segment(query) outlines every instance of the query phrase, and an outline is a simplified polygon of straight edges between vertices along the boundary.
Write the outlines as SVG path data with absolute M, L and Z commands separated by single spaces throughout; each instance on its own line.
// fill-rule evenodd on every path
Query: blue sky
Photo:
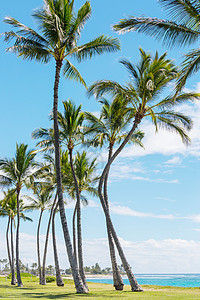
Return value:
M 145 150 L 134 147 L 127 147 L 112 168 L 109 185 L 109 191 L 113 221 L 131 265 L 137 273 L 153 273 L 200 272 L 200 256 L 199 252 L 200 242 L 200 212 L 198 186 L 199 186 L 200 128 L 199 114 L 200 110 L 200 105 L 196 103 L 191 105 L 186 104 L 180 109 L 193 118 L 194 125 L 190 135 L 192 142 L 188 149 L 184 146 L 178 136 L 163 131 L 156 134 L 153 128 L 147 120 L 141 126 L 146 134 L 144 141 Z M 6 45 L 1 37 L 0 48 L 1 52 L 0 59 L 1 71 L 0 94 L 1 113 L 0 124 L 0 157 L 10 157 L 14 154 L 16 142 L 28 143 L 32 149 L 35 143 L 31 139 L 31 132 L 38 127 L 49 127 L 50 123 L 48 117 L 52 104 L 54 73 L 54 62 L 44 65 L 33 62 L 24 61 L 13 54 L 5 52 Z M 122 83 L 128 81 L 128 76 L 125 70 L 118 62 L 123 56 L 136 63 L 139 57 L 139 46 L 154 53 L 157 48 L 160 54 L 168 50 L 169 57 L 175 59 L 176 63 L 180 63 L 180 57 L 187 49 L 166 49 L 161 43 L 143 35 L 132 33 L 118 36 L 111 28 L 119 19 L 130 15 L 166 18 L 166 14 L 155 0 L 145 0 L 137 1 L 127 0 L 123 2 L 111 0 L 91 1 L 92 11 L 92 17 L 87 23 L 83 31 L 81 41 L 83 43 L 103 33 L 120 38 L 122 51 L 117 53 L 98 56 L 77 66 L 88 85 L 99 79 L 109 79 L 116 80 Z M 91 199 L 89 207 L 83 209 L 83 231 L 85 255 L 85 264 L 90 265 L 98 261 L 102 267 L 110 264 L 107 251 L 106 233 L 103 214 L 99 205 L 98 199 Z M 9 15 L 31 27 L 36 26 L 31 15 L 33 9 L 41 6 L 42 0 L 28 1 L 20 0 L 16 2 L 12 0 L 1 3 L 0 20 Z M 77 83 L 68 81 L 62 78 L 59 91 L 60 109 L 62 109 L 61 101 L 70 98 L 78 104 L 82 103 L 82 109 L 97 113 L 100 108 L 95 99 L 86 97 L 85 89 Z M 32 214 L 34 222 L 29 224 L 22 224 L 21 253 L 22 260 L 30 263 L 36 260 L 35 236 L 38 212 Z M 68 265 L 62 238 L 62 232 L 58 217 L 57 224 L 57 232 L 60 248 L 61 264 L 63 268 Z M 0 244 L 4 245 L 0 250 L 0 257 L 6 257 L 4 235 L 6 220 L 1 220 L 0 233 Z M 200 91 L 199 73 L 187 83 L 187 88 Z M 0 27 L 0 32 L 8 31 L 11 27 L 1 22 Z M 71 203 L 67 212 L 70 227 L 73 206 Z M 102 167 L 105 159 L 105 152 L 100 156 L 100 167 Z M 75 0 L 76 8 L 80 7 L 83 1 Z M 44 235 L 47 212 L 43 222 L 42 231 Z M 49 251 L 48 263 L 53 263 L 51 251 Z M 105 255 L 101 256 L 102 250 Z

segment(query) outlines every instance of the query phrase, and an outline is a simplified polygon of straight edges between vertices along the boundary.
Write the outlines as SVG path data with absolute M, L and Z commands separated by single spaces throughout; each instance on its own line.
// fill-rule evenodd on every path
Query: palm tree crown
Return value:
M 6 159 L 0 159 L 0 170 L 2 170 L 4 175 L 0 175 L 0 184 L 3 186 L 9 186 L 13 185 L 15 186 L 15 190 L 20 190 L 24 186 L 22 185 L 27 185 L 29 182 L 30 177 L 34 170 L 34 168 L 37 164 L 34 161 L 35 154 L 30 150 L 27 150 L 28 146 L 29 145 L 21 144 L 20 145 L 16 144 L 16 153 L 14 158 L 10 159 L 4 158 Z
M 115 143 L 120 143 L 127 134 L 127 130 L 133 117 L 135 113 L 135 109 L 127 106 L 127 101 L 123 99 L 116 98 L 111 102 L 105 99 L 101 100 L 102 106 L 101 113 L 99 118 L 89 112 L 85 112 L 85 118 L 88 122 L 88 126 L 84 126 L 84 133 L 87 137 L 89 134 L 89 139 L 85 141 L 85 144 L 90 146 L 91 145 L 95 147 L 101 147 L 107 143 L 110 145 L 114 146 Z M 132 141 L 141 145 L 141 140 L 143 136 L 142 132 L 139 131 L 132 136 Z
M 139 64 L 135 65 L 125 59 L 120 61 L 125 67 L 129 73 L 131 78 L 127 85 L 121 85 L 116 82 L 108 80 L 103 80 L 96 82 L 88 88 L 88 95 L 94 95 L 97 99 L 107 94 L 111 95 L 113 98 L 120 97 L 124 98 L 135 111 L 133 119 L 138 125 L 144 117 L 150 117 L 157 130 L 159 125 L 168 129 L 179 133 L 182 139 L 186 144 L 190 141 L 185 131 L 191 128 L 192 123 L 191 119 L 181 113 L 175 111 L 173 108 L 174 107 L 189 100 L 199 99 L 199 93 L 179 93 L 174 100 L 173 94 L 167 96 L 160 100 L 163 91 L 178 75 L 178 71 L 172 61 L 166 58 L 166 53 L 165 53 L 159 57 L 157 51 L 154 57 L 140 49 L 141 60 Z
M 115 26 L 114 24 L 114 30 L 123 33 L 131 31 L 136 31 L 139 33 L 144 33 L 157 39 L 162 41 L 169 46 L 173 46 L 175 45 L 180 47 L 183 46 L 190 45 L 198 41 L 200 37 L 200 14 L 199 1 L 187 0 L 158 0 L 168 12 L 169 17 L 171 20 L 167 20 L 155 18 L 147 17 L 136 17 L 132 16 L 128 18 L 120 20 Z M 199 70 L 200 66 L 200 52 L 199 48 L 190 51 L 186 54 L 183 62 L 181 67 L 180 76 L 177 81 L 177 91 L 181 90 L 185 84 L 188 77 Z
M 78 41 L 81 35 L 81 32 L 86 22 L 91 17 L 91 9 L 90 2 L 86 1 L 78 11 L 76 14 L 74 11 L 74 1 L 62 0 L 58 0 L 54 1 L 50 0 L 44 0 L 44 7 L 35 11 L 32 15 L 38 23 L 41 34 L 23 24 L 11 17 L 6 17 L 4 21 L 18 30 L 15 32 L 13 31 L 5 32 L 5 42 L 15 41 L 13 46 L 7 48 L 7 50 L 15 53 L 19 56 L 25 59 L 33 60 L 33 59 L 43 63 L 48 63 L 53 58 L 57 61 L 65 61 L 64 70 L 64 74 L 67 78 L 76 80 L 85 85 L 86 85 L 82 77 L 78 71 L 68 58 L 70 56 L 76 59 L 80 62 L 83 59 L 90 58 L 95 54 L 100 54 L 106 52 L 118 51 L 120 48 L 118 39 L 109 37 L 102 35 L 85 44 L 78 46 Z
M 81 105 L 78 106 L 78 107 L 69 100 L 63 102 L 64 108 L 64 114 L 58 112 L 58 120 L 60 129 L 60 133 L 61 141 L 66 145 L 69 150 L 73 150 L 76 145 L 80 144 L 83 136 L 81 129 L 82 129 L 82 124 L 84 120 L 84 114 L 81 110 Z

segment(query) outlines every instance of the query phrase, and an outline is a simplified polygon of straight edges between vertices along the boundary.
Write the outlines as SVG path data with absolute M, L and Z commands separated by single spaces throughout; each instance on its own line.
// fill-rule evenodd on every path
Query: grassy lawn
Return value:
M 130 286 L 125 286 L 124 292 L 116 292 L 113 288 L 113 286 L 108 284 L 94 283 L 89 283 L 90 294 L 86 295 L 80 295 L 76 294 L 73 284 L 73 280 L 65 280 L 65 287 L 57 287 L 55 282 L 49 283 L 45 286 L 39 286 L 38 282 L 34 279 L 32 282 L 30 279 L 23 279 L 24 288 L 19 288 L 10 285 L 10 281 L 8 279 L 7 283 L 5 278 L 0 278 L 0 299 L 35 299 L 33 298 L 42 299 L 82 299 L 86 298 L 103 300 L 104 299 L 148 299 L 146 300 L 157 299 L 161 300 L 170 299 L 200 299 L 200 288 L 180 288 L 170 287 L 148 286 L 147 285 L 143 286 L 145 292 L 139 293 L 134 293 L 130 291 Z

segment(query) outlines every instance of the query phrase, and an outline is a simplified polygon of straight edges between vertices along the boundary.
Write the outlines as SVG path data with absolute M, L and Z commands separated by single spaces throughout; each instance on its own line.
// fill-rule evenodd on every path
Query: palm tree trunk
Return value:
M 73 247 L 74 255 L 77 262 L 77 254 L 76 239 L 76 229 L 75 220 L 77 212 L 77 202 L 74 209 L 73 218 L 73 222 L 72 220 L 73 226 Z
M 6 233 L 6 237 L 7 249 L 8 257 L 10 268 L 11 269 L 12 264 L 10 251 L 9 238 L 9 231 L 11 218 L 9 215 L 8 220 L 8 221 Z
M 20 273 L 19 256 L 19 235 L 20 219 L 20 215 L 19 202 L 20 188 L 17 188 L 17 220 L 16 237 L 16 265 L 17 279 L 18 287 L 23 287 L 23 286 Z
M 50 213 L 47 229 L 46 236 L 44 251 L 43 258 L 43 263 L 42 272 L 41 283 L 42 285 L 46 285 L 45 268 L 46 263 L 47 251 L 49 237 L 50 227 L 52 218 L 53 210 L 56 202 L 57 196 L 57 192 L 53 203 L 52 206 Z
M 77 180 L 75 173 L 73 164 L 72 149 L 69 149 L 70 163 L 71 168 L 75 185 L 77 200 L 77 205 L 76 203 L 77 209 L 77 226 L 78 244 L 78 255 L 79 269 L 80 275 L 84 285 L 89 292 L 89 290 L 87 284 L 84 270 L 83 257 L 82 241 L 81 226 L 81 212 L 80 197 L 79 188 Z
M 52 232 L 53 246 L 54 258 L 56 273 L 56 280 L 57 286 L 64 286 L 64 283 L 61 276 L 60 271 L 58 256 L 56 243 L 55 226 L 55 218 L 56 212 L 59 204 L 58 201 L 54 209 L 52 219 Z
M 122 248 L 115 230 L 111 220 L 110 214 L 108 209 L 107 208 L 104 197 L 102 192 L 102 188 L 105 178 L 106 175 L 109 170 L 112 163 L 116 157 L 117 157 L 128 142 L 129 141 L 141 120 L 141 119 L 140 115 L 136 115 L 134 123 L 131 130 L 130 131 L 122 143 L 109 160 L 105 167 L 103 171 L 99 182 L 98 191 L 100 200 L 106 219 L 106 221 L 108 225 L 115 243 L 124 268 L 128 277 L 131 287 L 132 291 L 136 292 L 143 291 L 132 272 L 130 267 L 127 261 Z
M 113 275 L 113 280 L 114 286 L 116 290 L 123 290 L 123 286 L 124 286 L 122 278 L 117 264 L 117 260 L 116 257 L 114 244 L 112 235 L 107 221 L 106 219 L 107 230 L 109 245 L 110 254 L 112 267 Z M 109 168 L 105 177 L 104 184 L 104 198 L 107 208 L 109 212 L 109 205 L 108 198 L 107 185 L 109 173 L 110 168 Z M 114 144 L 110 144 L 109 149 L 108 162 L 111 157 L 112 157 L 113 145 Z
M 88 292 L 84 285 L 83 284 L 79 274 L 77 264 L 75 258 L 73 254 L 72 246 L 66 218 L 63 198 L 62 187 L 61 169 L 60 160 L 60 154 L 59 137 L 58 118 L 57 114 L 58 100 L 58 88 L 59 84 L 60 72 L 62 65 L 62 61 L 58 60 L 56 62 L 56 70 L 54 86 L 54 100 L 53 111 L 54 127 L 55 149 L 55 159 L 56 167 L 57 187 L 58 197 L 60 213 L 61 220 L 63 231 L 66 246 L 69 260 L 75 285 L 75 286 L 77 293 L 86 293 Z
M 13 219 L 11 219 L 11 275 L 12 273 L 11 285 L 16 285 L 15 269 L 14 262 L 14 250 L 13 235 Z
M 37 234 L 37 250 L 38 262 L 38 266 L 39 280 L 39 284 L 41 284 L 42 275 L 41 268 L 40 253 L 40 240 L 39 242 L 40 233 L 41 217 L 42 219 L 43 210 L 41 210 L 38 223 Z

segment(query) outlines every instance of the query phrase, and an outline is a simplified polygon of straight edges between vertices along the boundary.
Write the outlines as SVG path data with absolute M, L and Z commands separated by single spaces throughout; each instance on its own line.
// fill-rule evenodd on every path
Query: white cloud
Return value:
M 155 199 L 160 200 L 172 202 L 175 202 L 176 200 L 171 199 L 164 197 L 155 197 Z
M 140 128 L 145 134 L 143 141 L 144 146 L 145 150 L 138 147 L 133 146 L 128 146 L 120 155 L 123 157 L 145 156 L 146 155 L 155 154 L 172 155 L 181 154 L 187 156 L 187 155 L 200 156 L 200 134 L 199 136 L 200 128 L 200 117 L 199 119 L 200 111 L 200 102 L 196 102 L 192 104 L 185 104 L 180 106 L 178 110 L 191 117 L 193 121 L 193 128 L 188 134 L 191 140 L 191 144 L 188 147 L 183 144 L 180 137 L 176 134 L 163 129 L 159 129 L 159 131 L 155 134 L 155 128 L 149 120 L 145 119 L 142 121 Z
M 174 157 L 171 159 L 170 159 L 164 163 L 166 166 L 170 166 L 170 167 L 174 165 L 180 165 L 181 164 L 181 160 L 180 157 L 176 156 Z
M 113 214 L 122 215 L 133 217 L 146 218 L 162 219 L 169 220 L 188 220 L 193 222 L 200 223 L 200 215 L 181 216 L 180 216 L 176 214 L 156 214 L 149 212 L 142 212 L 134 210 L 126 206 L 116 205 L 112 203 L 110 203 L 110 210 Z M 160 198 L 165 200 L 167 199 L 165 198 Z M 169 199 L 166 200 L 169 201 Z
M 141 163 L 134 161 L 135 160 L 130 161 L 126 159 L 124 160 L 118 161 L 113 164 L 110 172 L 109 181 L 113 182 L 114 181 L 119 181 L 129 179 L 129 180 L 138 181 L 154 182 L 161 183 L 178 183 L 180 182 L 176 179 L 172 179 L 168 180 L 161 178 L 154 178 L 146 176 L 137 175 L 138 173 L 143 174 L 151 173 L 152 175 L 152 172 L 156 175 L 160 173 L 162 171 L 155 170 L 155 172 L 151 170 L 150 171 L 144 168 Z
M 172 214 L 168 214 L 164 215 L 162 214 L 158 215 L 148 212 L 141 212 L 137 211 L 125 206 L 115 205 L 111 204 L 110 207 L 110 211 L 114 214 L 130 216 L 142 218 L 151 218 L 162 219 L 166 219 L 170 220 L 178 218 L 176 216 Z
M 143 241 L 130 241 L 119 238 L 127 258 L 135 273 L 192 273 L 199 272 L 200 266 L 200 243 L 193 240 L 171 239 L 158 240 L 150 239 Z M 83 241 L 84 257 L 85 265 L 93 265 L 97 262 L 103 267 L 110 266 L 110 262 L 107 239 L 105 238 L 87 239 Z M 24 263 L 32 264 L 32 263 L 37 261 L 36 254 L 36 236 L 22 233 L 20 237 L 20 257 Z M 57 243 L 59 252 L 60 268 L 66 268 L 69 266 L 64 241 L 58 238 Z M 0 258 L 6 258 L 6 253 L 5 240 L 4 236 L 0 233 L 0 245 L 1 243 L 0 254 Z M 54 264 L 51 243 L 51 238 L 50 241 L 50 246 L 48 250 L 47 264 Z M 44 241 L 44 235 L 40 240 Z M 118 263 L 121 264 L 121 263 L 118 257 Z

